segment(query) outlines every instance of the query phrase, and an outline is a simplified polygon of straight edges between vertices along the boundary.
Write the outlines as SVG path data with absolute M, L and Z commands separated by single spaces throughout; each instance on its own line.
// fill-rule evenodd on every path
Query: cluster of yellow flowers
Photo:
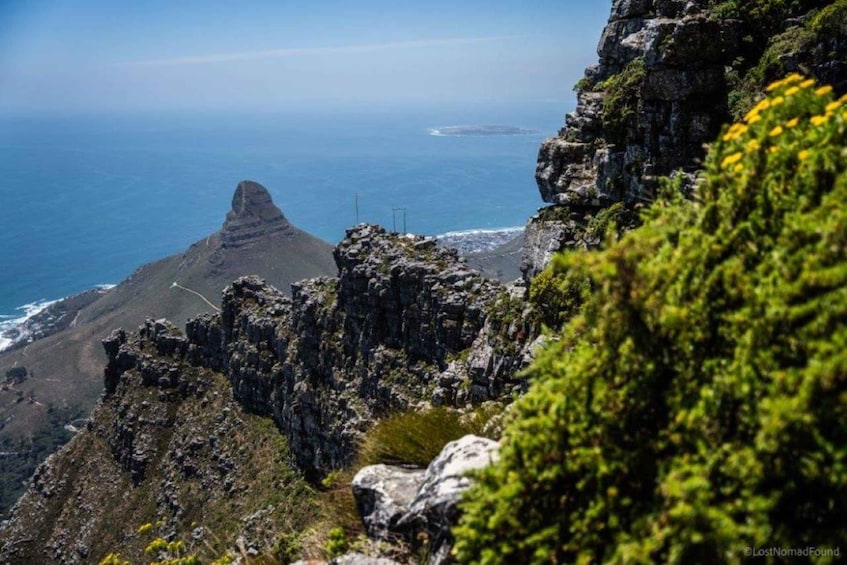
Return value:
M 794 134 L 788 142 L 781 142 L 780 137 L 802 124 L 804 120 L 815 127 L 822 126 L 832 119 L 847 120 L 847 95 L 832 101 L 833 88 L 827 85 L 815 88 L 816 80 L 794 73 L 769 85 L 766 90 L 769 95 L 757 103 L 744 117 L 743 121 L 731 125 L 720 139 L 727 145 L 720 163 L 721 169 L 738 173 L 746 169 L 743 160 L 745 155 L 753 154 L 766 149 L 769 155 L 787 151 L 801 162 L 809 159 L 811 154 L 806 142 L 797 142 L 800 138 Z

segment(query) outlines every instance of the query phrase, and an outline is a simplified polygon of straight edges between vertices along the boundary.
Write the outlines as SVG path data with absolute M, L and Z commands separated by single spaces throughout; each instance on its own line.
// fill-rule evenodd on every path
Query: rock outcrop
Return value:
M 43 555 L 43 548 L 15 549 L 26 528 L 48 541 L 58 562 L 82 562 L 67 541 L 49 533 L 56 524 L 76 533 L 83 526 L 72 515 L 71 459 L 90 456 L 100 467 L 79 472 L 118 473 L 121 481 L 107 487 L 86 478 L 82 492 L 86 500 L 114 503 L 116 509 L 132 501 L 147 509 L 154 499 L 157 512 L 180 523 L 202 504 L 229 498 L 240 501 L 249 458 L 256 459 L 251 447 L 234 450 L 220 435 L 235 439 L 258 433 L 233 407 L 247 410 L 260 420 L 273 420 L 286 439 L 286 453 L 307 478 L 314 480 L 351 463 L 359 441 L 376 420 L 392 413 L 436 404 L 462 408 L 493 399 L 507 402 L 527 385 L 515 373 L 529 362 L 534 328 L 525 315 L 524 288 L 499 285 L 480 276 L 451 250 L 439 249 L 431 239 L 391 234 L 376 226 L 361 225 L 350 230 L 334 252 L 340 276 L 309 279 L 293 285 L 291 297 L 256 277 L 241 277 L 224 290 L 219 314 L 204 314 L 190 321 L 183 336 L 166 320 L 149 320 L 135 333 L 117 330 L 102 342 L 109 360 L 104 372 L 105 396 L 84 433 L 55 460 L 43 466 L 0 539 L 10 540 L 0 557 Z M 428 471 L 408 471 L 404 495 L 395 486 L 372 490 L 370 529 L 387 534 L 395 527 L 427 537 L 435 550 L 449 545 L 448 522 L 455 517 L 455 500 L 466 483 L 450 461 L 454 453 Z M 245 525 L 242 535 L 258 549 L 267 548 L 268 538 L 256 519 Z M 77 533 L 90 550 L 103 555 L 105 542 L 92 542 L 87 533 Z M 100 529 L 111 513 L 91 510 Z M 123 533 L 123 542 L 111 535 L 106 542 L 134 546 Z M 117 504 L 120 488 L 136 493 Z M 277 508 L 256 511 L 276 515 Z M 379 484 L 379 477 L 361 483 Z
M 425 479 L 426 470 L 380 464 L 364 467 L 357 473 L 352 482 L 352 490 L 369 537 L 377 539 L 391 539 L 398 531 L 398 523 L 407 513 L 411 504 L 418 496 L 418 492 Z
M 240 278 L 224 291 L 220 315 L 204 315 L 187 324 L 188 356 L 192 363 L 224 372 L 231 381 L 235 396 L 251 411 L 272 417 L 286 434 L 299 466 L 312 478 L 349 464 L 358 440 L 375 419 L 425 403 L 459 407 L 507 397 L 523 389 L 526 383 L 515 374 L 530 361 L 528 346 L 535 333 L 522 318 L 522 290 L 510 291 L 480 276 L 459 259 L 455 251 L 438 248 L 432 239 L 391 234 L 376 226 L 362 225 L 351 229 L 334 251 L 340 277 L 310 279 L 293 285 L 291 299 L 255 277 Z
M 557 135 L 541 143 L 535 176 L 543 201 L 568 208 L 551 219 L 538 215 L 528 222 L 522 270 L 527 281 L 541 271 L 555 252 L 577 246 L 582 227 L 601 209 L 619 201 L 631 208 L 652 200 L 658 176 L 678 170 L 694 172 L 703 154 L 703 144 L 711 140 L 728 117 L 724 63 L 732 56 L 731 41 L 721 39 L 733 30 L 703 15 L 700 6 L 706 2 L 639 1 L 619 0 L 613 2 L 611 16 L 598 45 L 599 64 L 587 69 L 577 93 L 577 106 Z
M 37 464 L 71 436 L 62 428 L 92 411 L 102 392 L 102 371 L 107 359 L 99 342 L 116 327 L 132 329 L 147 317 L 166 318 L 181 328 L 191 318 L 220 306 L 221 291 L 239 276 L 255 274 L 287 293 L 293 282 L 312 277 L 336 275 L 337 271 L 332 255 L 333 246 L 289 224 L 261 186 L 245 180 L 235 191 L 233 206 L 223 229 L 200 239 L 183 252 L 142 266 L 117 286 L 107 291 L 91 291 L 56 303 L 8 337 L 25 337 L 19 346 L 0 353 L 0 381 L 8 370 L 24 367 L 29 375 L 26 390 L 31 401 L 15 402 L 20 388 L 0 384 L 0 405 L 5 406 L 0 429 L 0 451 L 27 451 L 26 464 L 17 458 L 0 457 L 0 520 L 7 512 L 24 490 L 23 485 Z
M 601 205 L 622 201 L 629 205 L 650 200 L 657 175 L 666 175 L 677 169 L 695 171 L 705 143 L 712 140 L 727 117 L 726 85 L 724 64 L 734 55 L 735 38 L 727 38 L 735 29 L 703 14 L 701 7 L 706 3 L 658 1 L 618 1 L 613 3 L 612 13 L 598 45 L 599 64 L 586 70 L 585 87 L 579 91 L 576 111 L 566 117 L 566 124 L 557 137 L 546 140 L 540 148 L 536 177 L 543 200 L 554 204 Z M 609 115 L 612 109 L 619 109 L 621 114 Z M 615 108 L 613 97 L 621 102 Z
M 224 248 L 236 248 L 246 246 L 261 240 L 272 234 L 284 232 L 290 230 L 291 226 L 280 210 L 273 202 L 266 188 L 260 184 L 249 180 L 244 180 L 239 183 L 233 196 L 231 211 L 227 214 L 225 222 L 221 231 L 221 243 Z
M 186 550 L 215 558 L 228 550 L 215 536 L 237 539 L 247 555 L 270 552 L 280 532 L 297 533 L 309 511 L 297 515 L 274 500 L 305 491 L 305 484 L 290 468 L 286 447 L 275 426 L 267 424 L 267 419 L 246 414 L 232 395 L 228 381 L 221 375 L 185 362 L 188 341 L 168 322 L 147 320 L 137 333 L 115 332 L 106 340 L 111 362 L 107 372 L 111 390 L 93 412 L 85 429 L 60 451 L 38 467 L 27 492 L 13 510 L 11 520 L 0 527 L 0 563 L 96 563 L 115 550 L 126 556 L 145 556 L 145 547 L 157 536 L 171 541 L 185 538 Z M 138 527 L 152 520 L 155 530 L 145 536 Z
M 451 562 L 450 551 L 453 541 L 451 529 L 459 517 L 458 505 L 463 492 L 472 485 L 468 473 L 486 467 L 497 460 L 499 444 L 491 440 L 469 435 L 446 445 L 425 471 L 385 465 L 368 466 L 359 471 L 352 483 L 354 494 L 369 535 L 373 538 L 389 541 L 403 537 L 411 546 L 427 545 L 427 563 L 431 565 L 443 565 Z

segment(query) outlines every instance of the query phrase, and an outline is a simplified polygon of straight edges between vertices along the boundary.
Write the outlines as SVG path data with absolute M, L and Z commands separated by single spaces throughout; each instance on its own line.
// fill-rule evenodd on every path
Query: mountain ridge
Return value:
M 296 228 L 287 221 L 264 187 L 252 181 L 241 181 L 234 192 L 233 206 L 220 230 L 192 244 L 186 251 L 141 266 L 126 279 L 85 307 L 69 311 L 66 317 L 75 320 L 75 324 L 28 345 L 0 353 L 0 376 L 17 367 L 25 367 L 29 376 L 25 382 L 0 391 L 0 407 L 3 411 L 3 425 L 0 429 L 0 444 L 19 452 L 19 443 L 27 444 L 52 433 L 67 440 L 68 434 L 48 429 L 47 410 L 67 411 L 70 418 L 78 418 L 92 409 L 102 390 L 102 368 L 107 361 L 99 341 L 117 327 L 135 327 L 146 318 L 166 318 L 183 325 L 189 318 L 214 309 L 206 300 L 219 307 L 221 290 L 234 279 L 247 274 L 259 274 L 288 293 L 292 283 L 310 276 L 331 275 L 336 273 L 329 244 Z M 21 492 L 20 483 L 13 479 L 4 485 L 4 505 L 12 502 L 13 493 Z M 37 446 L 24 468 L 31 469 L 34 462 L 45 455 Z M 18 394 L 30 401 L 20 403 Z M 7 460 L 0 460 L 0 465 L 13 464 Z

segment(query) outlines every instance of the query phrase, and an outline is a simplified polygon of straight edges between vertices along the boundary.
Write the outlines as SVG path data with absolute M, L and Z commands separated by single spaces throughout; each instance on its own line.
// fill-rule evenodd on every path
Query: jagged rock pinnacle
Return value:
M 290 224 L 284 216 L 282 212 L 273 202 L 268 190 L 260 184 L 249 180 L 244 180 L 238 184 L 232 200 L 232 209 L 228 213 L 221 233 L 222 245 L 227 248 L 242 247 L 268 235 L 283 232 L 290 228 Z

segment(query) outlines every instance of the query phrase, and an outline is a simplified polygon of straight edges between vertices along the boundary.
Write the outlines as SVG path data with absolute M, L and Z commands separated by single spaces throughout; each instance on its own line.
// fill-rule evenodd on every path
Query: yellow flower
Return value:
M 795 117 L 787 122 L 785 127 L 790 129 L 796 127 L 799 123 L 799 118 Z
M 768 151 L 769 151 L 770 154 L 774 154 L 779 150 L 777 146 L 771 146 Z
M 815 84 L 815 80 L 813 79 L 807 79 L 800 84 L 800 87 L 804 89 L 809 87 Z
M 785 84 L 791 84 L 791 83 L 803 80 L 804 77 L 800 74 L 795 72 L 787 76 L 784 80 Z
M 780 135 L 784 132 L 782 126 L 776 126 L 771 130 L 769 134 L 771 137 L 775 137 Z
M 722 137 L 723 141 L 729 141 L 737 138 L 744 134 L 747 130 L 747 126 L 739 123 L 734 123 L 729 129 L 726 134 Z
M 815 94 L 819 96 L 823 96 L 832 92 L 833 88 L 829 85 L 826 85 L 815 90 Z
M 780 88 L 786 84 L 786 79 L 781 79 L 783 80 L 778 80 L 772 83 L 765 88 L 766 92 L 771 92 L 779 88 Z
M 751 125 L 761 121 L 761 116 L 757 115 L 751 117 L 747 124 L 750 124 Z
M 828 103 L 825 109 L 827 113 L 833 112 L 841 106 L 841 102 L 837 101 L 833 101 L 833 102 Z
M 747 144 L 745 149 L 747 153 L 751 153 L 757 151 L 760 147 L 760 143 L 758 140 L 754 139 L 750 141 Z
M 785 91 L 784 96 L 788 97 L 792 96 L 800 91 L 801 90 L 797 86 L 793 86 Z
M 802 161 L 806 160 L 809 156 L 809 151 L 807 150 L 801 150 L 798 154 L 797 156 L 800 161 Z
M 819 126 L 823 124 L 827 121 L 828 121 L 828 116 L 822 115 L 816 115 L 811 118 L 810 121 L 814 126 Z
M 740 152 L 736 152 L 724 158 L 721 164 L 721 168 L 726 168 L 736 163 L 741 159 L 743 154 Z
M 775 107 L 780 105 L 784 103 L 784 98 L 781 96 L 777 96 L 771 100 L 770 105 L 771 107 Z
M 744 166 L 740 163 L 734 166 L 734 172 L 738 173 L 744 170 Z

